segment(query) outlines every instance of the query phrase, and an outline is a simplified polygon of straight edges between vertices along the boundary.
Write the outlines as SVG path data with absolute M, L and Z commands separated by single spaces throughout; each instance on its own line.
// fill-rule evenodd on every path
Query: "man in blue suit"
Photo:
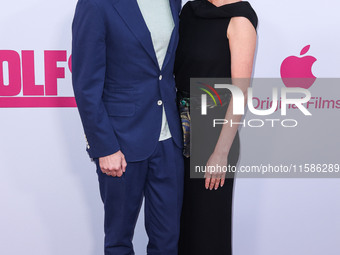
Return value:
M 73 35 L 72 49 L 73 88 L 87 140 L 87 150 L 90 157 L 96 162 L 101 194 L 105 211 L 105 255 L 123 255 L 134 254 L 132 240 L 135 226 L 144 196 L 145 199 L 145 225 L 149 240 L 146 254 L 155 255 L 177 255 L 177 243 L 179 235 L 180 213 L 182 204 L 183 182 L 182 140 L 180 120 L 176 105 L 176 92 L 173 71 L 175 53 L 178 40 L 178 22 L 181 5 L 181 0 L 78 0 L 72 29 Z

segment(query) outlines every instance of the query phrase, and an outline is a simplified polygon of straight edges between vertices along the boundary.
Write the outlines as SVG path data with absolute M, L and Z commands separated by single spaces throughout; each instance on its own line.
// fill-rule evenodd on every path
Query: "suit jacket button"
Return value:
M 157 104 L 160 106 L 163 104 L 162 100 L 158 100 Z
M 163 77 L 162 76 L 161 74 L 159 77 L 160 82 L 161 81 Z

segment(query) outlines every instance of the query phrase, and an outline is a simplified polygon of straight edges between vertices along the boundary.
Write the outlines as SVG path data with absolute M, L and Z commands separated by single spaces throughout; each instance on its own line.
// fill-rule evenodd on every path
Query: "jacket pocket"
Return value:
M 106 108 L 107 112 L 109 116 L 133 116 L 135 113 L 135 105 L 134 103 L 116 102 L 112 102 L 104 101 L 104 104 Z

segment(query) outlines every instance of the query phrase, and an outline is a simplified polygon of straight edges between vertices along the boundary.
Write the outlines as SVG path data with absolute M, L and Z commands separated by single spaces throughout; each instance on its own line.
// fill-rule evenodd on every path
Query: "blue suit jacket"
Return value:
M 76 9 L 72 27 L 73 40 L 72 45 L 72 65 L 73 87 L 79 111 L 88 143 L 87 150 L 92 159 L 109 155 L 121 150 L 125 155 L 127 161 L 142 161 L 152 154 L 159 139 L 162 119 L 162 104 L 164 105 L 171 134 L 177 146 L 182 147 L 182 140 L 180 120 L 176 104 L 176 93 L 173 72 L 174 59 L 178 40 L 178 24 L 181 0 L 169 0 L 175 24 L 162 70 L 159 67 L 150 34 L 138 6 L 136 0 L 79 0 Z

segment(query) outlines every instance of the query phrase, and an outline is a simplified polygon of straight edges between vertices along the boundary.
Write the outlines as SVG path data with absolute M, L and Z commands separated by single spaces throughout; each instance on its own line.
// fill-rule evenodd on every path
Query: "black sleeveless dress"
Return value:
M 176 54 L 175 69 L 176 85 L 179 93 L 190 93 L 190 78 L 231 78 L 231 59 L 228 39 L 226 35 L 228 26 L 231 18 L 239 16 L 246 17 L 257 28 L 257 16 L 249 3 L 245 1 L 238 2 L 217 7 L 206 0 L 187 2 L 181 12 L 179 29 L 180 39 Z M 231 238 L 233 179 L 227 179 L 224 186 L 215 191 L 206 190 L 204 186 L 205 179 L 190 179 L 190 160 L 185 157 L 185 175 L 184 198 L 181 220 L 181 231 L 179 245 L 179 255 L 232 255 Z M 239 137 L 237 132 L 228 157 L 228 164 L 237 165 L 239 153 Z

